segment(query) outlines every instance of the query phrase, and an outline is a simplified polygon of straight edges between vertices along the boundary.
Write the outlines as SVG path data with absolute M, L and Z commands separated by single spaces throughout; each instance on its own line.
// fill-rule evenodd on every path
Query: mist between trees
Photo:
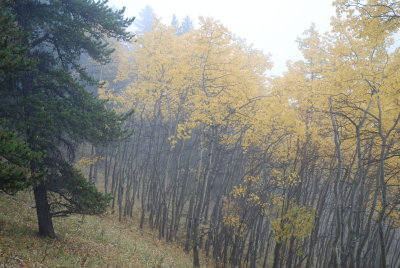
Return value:
M 162 24 L 155 16 L 151 21 L 151 27 L 145 28 L 131 41 L 120 42 L 109 40 L 115 51 L 110 65 L 97 67 L 90 59 L 81 59 L 89 74 L 104 82 L 100 88 L 92 87 L 99 99 L 107 101 L 107 106 L 119 114 L 128 114 L 133 108 L 134 114 L 122 121 L 127 132 L 133 130 L 133 134 L 123 140 L 102 145 L 94 145 L 73 165 L 86 168 L 90 180 L 111 196 L 110 207 L 121 219 L 137 217 L 140 227 L 149 226 L 157 231 L 160 239 L 179 242 L 193 257 L 193 265 L 199 268 L 201 256 L 212 258 L 219 267 L 398 267 L 400 263 L 400 138 L 400 52 L 395 38 L 399 28 L 399 1 L 336 1 L 337 17 L 332 20 L 333 32 L 319 34 L 312 25 L 297 42 L 305 60 L 288 64 L 288 71 L 279 77 L 267 76 L 272 65 L 268 56 L 248 45 L 214 19 L 200 18 L 199 27 L 181 31 L 176 17 L 171 26 Z

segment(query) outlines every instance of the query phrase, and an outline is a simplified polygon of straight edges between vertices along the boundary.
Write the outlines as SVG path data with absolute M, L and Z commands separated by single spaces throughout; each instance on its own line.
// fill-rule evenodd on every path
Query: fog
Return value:
M 163 23 L 169 24 L 174 13 L 180 20 L 188 15 L 196 24 L 198 16 L 211 17 L 218 20 L 239 37 L 244 38 L 257 49 L 261 49 L 267 54 L 271 54 L 271 59 L 275 65 L 269 74 L 279 75 L 286 70 L 286 61 L 290 60 L 294 61 L 302 58 L 301 54 L 298 50 L 296 39 L 301 36 L 304 31 L 310 27 L 314 22 L 317 28 L 322 33 L 330 30 L 330 19 L 335 13 L 331 1 L 323 0 L 308 0 L 296 1 L 292 0 L 272 1 L 258 1 L 254 0 L 246 1 L 230 1 L 228 0 L 216 1 L 207 0 L 203 1 L 181 1 L 173 0 L 169 1 L 155 0 L 123 1 L 125 0 L 109 0 L 110 5 L 119 8 L 126 6 L 126 15 L 137 17 L 142 9 L 147 5 L 151 6 L 157 16 L 161 17 Z M 136 30 L 133 26 L 131 30 Z

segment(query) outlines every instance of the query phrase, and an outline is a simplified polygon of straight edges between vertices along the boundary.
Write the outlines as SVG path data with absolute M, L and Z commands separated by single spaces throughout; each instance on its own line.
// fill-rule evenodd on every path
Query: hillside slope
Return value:
M 137 229 L 135 222 L 119 223 L 113 215 L 95 216 L 72 216 L 65 218 L 55 218 L 54 223 L 58 238 L 53 240 L 39 238 L 36 233 L 36 215 L 33 205 L 33 196 L 29 193 L 22 193 L 16 196 L 11 196 L 0 193 L 0 267 L 158 267 L 191 267 L 192 262 L 190 255 L 186 254 L 176 245 L 159 240 L 149 231 Z

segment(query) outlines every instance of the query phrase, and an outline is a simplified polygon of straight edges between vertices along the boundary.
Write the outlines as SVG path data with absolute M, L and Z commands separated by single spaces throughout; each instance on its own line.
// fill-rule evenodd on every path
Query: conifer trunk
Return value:
M 36 210 L 38 219 L 39 232 L 39 236 L 44 237 L 54 238 L 56 237 L 53 226 L 52 219 L 50 211 L 50 207 L 48 201 L 47 191 L 44 182 L 41 182 L 40 184 L 35 187 L 34 188 L 34 194 L 36 206 Z

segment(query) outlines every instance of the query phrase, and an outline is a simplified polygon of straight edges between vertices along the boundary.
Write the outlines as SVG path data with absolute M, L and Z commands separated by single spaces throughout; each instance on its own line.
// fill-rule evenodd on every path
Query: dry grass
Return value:
M 158 240 L 156 235 L 147 230 L 140 230 L 134 222 L 119 223 L 114 215 L 96 216 L 72 216 L 65 218 L 55 218 L 54 223 L 56 232 L 58 236 L 57 239 L 43 239 L 38 237 L 36 233 L 37 227 L 36 215 L 33 206 L 33 199 L 31 193 L 22 193 L 16 196 L 10 196 L 0 193 L 0 267 L 156 267 L 180 267 L 184 268 L 191 267 L 191 256 L 188 255 L 175 244 L 168 243 Z

